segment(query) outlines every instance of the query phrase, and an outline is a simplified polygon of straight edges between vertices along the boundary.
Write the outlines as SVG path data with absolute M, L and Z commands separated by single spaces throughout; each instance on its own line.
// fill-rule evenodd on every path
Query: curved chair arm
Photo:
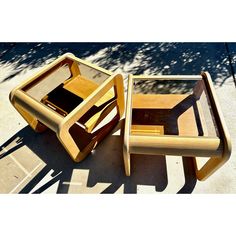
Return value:
M 224 145 L 223 154 L 222 156 L 225 160 L 226 161 L 228 160 L 231 154 L 231 150 L 232 148 L 231 144 L 230 135 L 227 128 L 218 100 L 216 94 L 212 81 L 210 74 L 207 72 L 202 72 L 201 74 L 204 80 L 208 91 L 208 95 L 212 98 L 210 99 L 212 107 L 212 108 L 219 130 L 220 134 L 222 137 Z
M 96 113 L 91 117 L 84 123 L 86 131 L 89 133 L 91 133 L 96 126 L 111 112 L 113 108 L 117 105 L 116 100 L 113 100 L 98 112 Z
M 91 107 L 106 93 L 113 87 L 114 87 L 116 98 L 116 102 L 118 113 L 115 118 L 113 122 L 122 116 L 124 111 L 124 95 L 123 78 L 121 74 L 113 75 L 109 78 L 102 84 L 93 92 L 77 107 L 62 120 L 59 126 L 59 132 L 57 132 L 57 136 L 74 161 L 78 162 L 82 160 L 87 154 L 88 150 L 90 150 L 90 147 L 86 147 L 86 150 L 80 150 L 73 139 L 69 131 L 69 130 Z M 91 145 L 95 145 L 92 142 Z
M 66 64 L 69 64 L 70 71 L 73 77 L 74 75 L 79 73 L 79 72 L 77 68 L 75 68 L 75 64 L 73 64 L 73 61 L 71 57 L 74 55 L 70 53 L 66 53 L 48 65 L 44 66 L 41 70 L 32 77 L 29 78 L 31 79 L 28 79 L 12 90 L 9 97 L 11 102 L 12 98 L 12 96 L 15 91 L 21 89 L 25 90 L 24 91 L 28 89 L 37 83 L 42 79 L 48 75 L 52 73 L 60 67 Z

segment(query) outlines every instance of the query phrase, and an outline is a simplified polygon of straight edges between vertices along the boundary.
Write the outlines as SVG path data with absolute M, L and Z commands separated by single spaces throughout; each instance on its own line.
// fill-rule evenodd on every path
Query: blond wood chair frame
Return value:
M 124 97 L 123 78 L 121 74 L 116 74 L 76 57 L 72 53 L 67 53 L 57 59 L 45 67 L 32 77 L 21 84 L 12 91 L 9 97 L 12 104 L 27 122 L 31 127 L 31 128 L 37 132 L 42 132 L 48 128 L 55 132 L 59 140 L 74 161 L 79 162 L 84 159 L 105 136 L 109 133 L 119 120 L 124 111 Z M 36 100 L 24 91 L 33 86 L 45 78 L 45 76 L 53 72 L 65 63 L 69 64 L 70 71 L 73 78 L 80 74 L 78 63 L 83 64 L 107 75 L 109 77 L 100 85 L 74 109 L 69 114 L 64 117 L 41 102 Z M 69 131 L 69 130 L 92 106 L 112 88 L 114 88 L 115 100 L 112 104 L 116 106 L 117 110 L 117 113 L 111 121 L 103 127 L 95 132 L 94 136 L 84 149 L 80 150 Z M 93 124 L 91 129 L 86 131 L 91 132 L 96 125 Z M 106 115 L 111 110 L 107 109 L 104 113 Z M 98 116 L 97 124 L 102 120 Z
M 231 152 L 231 143 L 229 134 L 225 123 L 211 78 L 209 73 L 203 71 L 201 75 L 191 76 L 172 76 L 165 75 L 157 76 L 135 75 L 129 75 L 127 100 L 126 105 L 126 115 L 124 136 L 123 156 L 126 176 L 130 176 L 131 172 L 130 170 L 131 166 L 130 153 L 142 154 L 165 155 L 177 155 L 190 157 L 194 159 L 196 175 L 199 180 L 205 180 L 224 164 L 229 159 Z M 131 132 L 132 110 L 132 101 L 133 83 L 134 79 L 151 80 L 163 80 L 167 79 L 176 80 L 203 80 L 205 84 L 219 132 L 219 137 L 182 136 L 166 135 L 158 135 L 154 136 L 142 134 L 140 135 L 132 135 Z M 209 159 L 202 168 L 198 169 L 196 157 L 210 157 Z

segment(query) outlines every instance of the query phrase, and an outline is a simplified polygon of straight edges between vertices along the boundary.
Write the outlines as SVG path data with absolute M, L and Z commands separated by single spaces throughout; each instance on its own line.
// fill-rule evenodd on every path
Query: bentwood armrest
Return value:
M 23 109 L 25 111 L 29 113 L 33 116 L 37 117 L 39 121 L 45 124 L 47 124 L 48 128 L 49 128 L 55 132 L 58 132 L 59 127 L 64 117 L 60 115 L 54 111 L 50 109 L 45 105 L 39 102 L 33 98 L 27 95 L 24 91 L 20 90 L 15 90 L 13 94 L 12 93 L 12 97 L 11 101 L 14 106 L 19 109 Z
M 28 79 L 23 82 L 13 90 L 11 91 L 10 96 L 10 101 L 12 98 L 12 96 L 15 90 L 22 89 L 22 88 L 27 89 L 40 81 L 42 78 L 55 71 L 55 70 L 63 65 L 68 64 L 70 65 L 70 71 L 72 72 L 72 76 L 75 71 L 74 72 L 73 61 L 73 54 L 69 53 L 67 53 L 57 59 L 48 65 L 44 66 L 40 71 L 35 74 L 29 79 Z
M 216 92 L 214 88 L 210 74 L 207 72 L 202 72 L 201 74 L 204 80 L 208 90 L 208 94 L 210 98 L 211 103 L 214 114 L 220 133 L 223 140 L 224 145 L 222 157 L 226 160 L 228 160 L 231 154 L 231 151 L 232 147 L 231 142 L 230 135 L 223 116 L 218 99 L 216 95 Z

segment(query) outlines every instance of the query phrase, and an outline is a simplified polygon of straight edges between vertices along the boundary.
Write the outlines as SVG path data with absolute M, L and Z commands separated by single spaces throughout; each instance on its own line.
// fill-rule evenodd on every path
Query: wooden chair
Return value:
M 42 132 L 46 129 L 49 128 L 55 132 L 58 138 L 73 160 L 78 162 L 84 159 L 107 134 L 109 133 L 119 120 L 123 113 L 124 109 L 124 98 L 123 77 L 119 74 L 114 74 L 106 70 L 80 59 L 69 53 L 60 57 L 50 64 L 46 66 L 31 78 L 14 89 L 10 94 L 10 101 L 16 109 L 36 132 Z
M 129 177 L 131 173 L 130 168 L 131 163 L 130 154 L 135 153 L 140 154 L 173 155 L 186 156 L 194 159 L 196 168 L 196 175 L 199 180 L 203 180 L 207 178 L 219 168 L 229 159 L 231 152 L 231 144 L 230 139 L 211 79 L 210 74 L 202 71 L 201 75 L 191 76 L 173 76 L 165 75 L 161 76 L 129 75 L 125 128 L 124 133 L 124 142 L 123 155 L 126 175 Z M 198 169 L 196 157 L 207 157 L 207 161 L 202 168 Z

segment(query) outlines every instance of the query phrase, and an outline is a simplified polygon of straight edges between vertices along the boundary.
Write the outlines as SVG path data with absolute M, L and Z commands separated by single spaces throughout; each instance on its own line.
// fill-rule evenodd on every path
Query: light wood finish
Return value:
M 177 76 L 173 75 L 165 76 L 151 76 L 141 75 L 137 76 L 129 75 L 126 109 L 126 118 L 124 132 L 124 142 L 123 155 L 126 175 L 131 176 L 130 168 L 131 162 L 130 157 L 131 153 L 159 155 L 176 155 L 193 157 L 196 165 L 196 175 L 199 180 L 204 180 L 212 174 L 224 164 L 229 159 L 231 152 L 231 146 L 230 137 L 226 127 L 209 73 L 203 71 L 201 75 L 187 76 Z M 192 94 L 133 94 L 133 84 L 134 80 L 144 80 L 195 80 L 199 81 L 194 86 Z M 199 171 L 197 166 L 196 157 L 210 158 Z M 213 116 L 211 126 L 208 119 L 206 119 L 206 115 Z M 207 107 L 209 102 L 211 108 Z M 200 104 L 205 101 L 205 104 Z M 215 129 L 213 131 L 208 129 Z
M 75 57 L 73 54 L 67 53 L 45 67 L 35 75 L 18 86 L 11 92 L 9 97 L 12 104 L 28 123 L 36 132 L 42 132 L 46 129 L 49 128 L 55 132 L 58 138 L 73 160 L 78 162 L 84 159 L 95 147 L 113 128 L 117 123 L 123 114 L 124 108 L 124 97 L 123 78 L 121 74 L 114 74 L 104 69 Z M 102 84 L 97 84 L 91 80 L 80 74 L 78 63 L 89 67 L 96 70 L 100 73 L 106 74 L 107 78 Z M 49 75 L 55 83 L 50 87 L 50 91 L 46 88 L 47 93 L 38 97 L 34 95 L 34 87 L 45 81 Z M 69 65 L 70 73 L 70 77 L 65 80 L 53 78 L 54 72 L 65 65 Z M 98 125 L 115 107 L 117 112 L 109 122 L 96 129 Z M 67 100 L 67 97 L 71 99 L 71 101 Z
M 231 149 L 232 149 L 230 136 L 223 116 L 214 87 L 212 81 L 210 74 L 207 72 L 202 72 L 201 74 L 207 88 L 209 97 L 214 114 L 216 120 L 220 135 L 220 137 L 223 143 L 223 148 L 222 152 L 221 157 L 220 159 L 216 159 L 213 155 L 205 164 L 201 169 L 198 169 L 198 168 L 196 161 L 196 157 L 195 160 L 195 166 L 197 178 L 200 180 L 204 180 L 206 179 L 217 170 L 227 161 L 229 160 L 231 153 Z
M 149 134 L 154 135 L 164 135 L 164 126 L 162 125 L 132 125 L 131 134 L 138 135 L 138 134 L 149 135 Z
M 133 81 L 133 77 L 134 76 L 130 75 L 128 77 L 128 87 L 126 105 L 126 114 L 124 132 L 124 137 L 123 152 L 124 164 L 125 168 L 125 172 L 127 176 L 130 176 L 131 161 L 130 158 L 130 136 L 131 130 L 132 112 L 132 93 Z
M 97 84 L 94 82 L 84 77 L 85 76 L 78 75 L 78 76 L 71 80 L 62 87 L 65 88 L 65 89 L 82 98 L 83 99 L 87 98 L 89 95 L 99 87 L 99 84 Z M 100 106 L 106 102 L 114 97 L 114 93 L 111 89 L 111 91 L 109 91 L 103 96 L 95 103 L 96 106 Z
M 179 95 L 173 94 L 133 94 L 132 97 L 133 97 L 132 102 L 132 108 L 142 109 L 172 109 L 177 105 L 183 100 L 189 96 L 186 94 L 177 94 Z
M 202 157 L 206 157 L 213 154 L 217 158 L 221 158 L 223 150 L 223 144 L 219 138 L 197 137 L 172 136 L 171 135 L 153 136 L 135 135 L 131 135 L 129 140 L 130 144 L 130 152 L 142 154 L 178 155 L 185 156 L 192 155 Z
M 143 125 L 143 130 L 146 126 L 146 134 L 151 133 L 151 125 L 153 128 L 153 132 L 157 127 L 162 126 L 163 128 L 163 133 L 168 134 L 184 136 L 196 136 L 201 135 L 205 136 L 206 129 L 205 124 L 198 125 L 204 118 L 203 114 L 197 108 L 201 108 L 201 104 L 197 104 L 197 102 L 194 96 L 187 94 L 159 94 L 155 95 L 151 94 L 133 94 L 132 99 L 132 118 L 131 133 L 133 133 L 133 129 L 138 125 Z
M 114 102 L 108 104 L 100 111 L 94 114 L 91 118 L 87 120 L 84 124 L 86 128 L 87 132 L 91 133 L 94 128 L 110 113 L 113 109 L 113 108 L 117 106 L 117 102 L 116 101 L 112 101 Z
M 87 98 L 93 91 L 97 89 L 99 85 L 90 80 L 89 80 L 83 76 L 79 75 L 74 78 L 66 83 L 65 84 L 63 87 L 65 89 L 79 96 L 83 99 Z

